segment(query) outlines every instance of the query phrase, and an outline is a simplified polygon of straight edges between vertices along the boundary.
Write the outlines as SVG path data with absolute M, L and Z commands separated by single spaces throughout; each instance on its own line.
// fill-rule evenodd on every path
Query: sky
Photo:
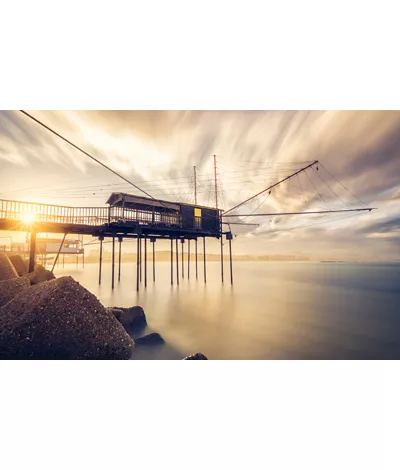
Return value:
M 320 165 L 277 187 L 269 196 L 267 192 L 232 214 L 266 213 L 372 207 L 378 210 L 362 213 L 343 213 L 315 216 L 252 217 L 231 219 L 259 225 L 231 225 L 234 234 L 234 252 L 242 254 L 304 254 L 317 259 L 349 259 L 379 261 L 400 260 L 400 112 L 396 111 L 28 111 L 34 116 L 158 199 L 194 202 L 193 166 L 196 166 L 198 204 L 216 206 L 213 176 L 214 154 L 217 162 L 218 205 L 226 210 L 317 159 Z M 139 194 L 136 190 L 47 131 L 18 111 L 0 111 L 0 199 L 31 201 L 73 206 L 103 206 L 112 190 Z M 211 244 L 211 251 L 219 249 Z

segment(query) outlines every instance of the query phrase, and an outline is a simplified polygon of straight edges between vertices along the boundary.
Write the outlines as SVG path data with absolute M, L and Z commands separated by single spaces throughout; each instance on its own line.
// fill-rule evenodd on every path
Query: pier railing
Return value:
M 96 226 L 113 223 L 133 223 L 147 225 L 160 225 L 181 226 L 182 222 L 181 218 L 179 214 L 158 212 L 119 207 L 75 207 L 52 205 L 0 199 L 0 219 L 13 220 L 27 224 L 37 222 L 64 224 L 70 224 Z

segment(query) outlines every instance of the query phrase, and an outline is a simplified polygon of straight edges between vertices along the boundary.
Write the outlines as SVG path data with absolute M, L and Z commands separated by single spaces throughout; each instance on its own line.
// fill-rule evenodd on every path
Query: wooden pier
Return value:
M 33 270 L 36 251 L 36 234 L 41 233 L 53 233 L 89 235 L 100 239 L 99 282 L 101 284 L 103 239 L 112 238 L 112 288 L 114 288 L 115 266 L 115 238 L 119 244 L 118 264 L 118 282 L 121 276 L 121 249 L 124 238 L 137 238 L 137 291 L 142 277 L 142 258 L 144 258 L 144 286 L 147 287 L 147 239 L 152 243 L 153 255 L 153 281 L 155 281 L 155 244 L 158 239 L 171 239 L 171 284 L 174 284 L 174 244 L 176 240 L 176 283 L 179 284 L 178 248 L 180 240 L 182 255 L 182 277 L 184 277 L 184 246 L 187 239 L 188 255 L 187 277 L 190 277 L 190 240 L 195 243 L 196 280 L 198 271 L 197 240 L 203 239 L 204 282 L 206 282 L 206 238 L 213 238 L 221 240 L 221 278 L 223 283 L 223 254 L 222 247 L 224 235 L 229 243 L 230 253 L 231 282 L 233 283 L 232 268 L 231 232 L 222 232 L 222 211 L 209 207 L 166 201 L 121 193 L 112 193 L 107 201 L 108 207 L 73 207 L 7 200 L 0 200 L 0 230 L 31 232 L 29 269 Z M 64 245 L 61 242 L 58 255 Z

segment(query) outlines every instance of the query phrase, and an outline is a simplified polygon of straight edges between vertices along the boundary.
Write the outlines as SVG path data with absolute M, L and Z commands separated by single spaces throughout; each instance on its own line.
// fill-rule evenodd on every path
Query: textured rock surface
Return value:
M 188 356 L 183 359 L 184 360 L 208 360 L 208 358 L 204 355 L 201 353 L 195 353 L 193 354 Z
M 10 255 L 9 258 L 11 262 L 16 270 L 19 276 L 21 276 L 28 273 L 28 268 L 25 262 L 21 256 L 19 255 Z
M 30 280 L 22 278 L 13 279 L 4 281 L 0 281 L 0 308 L 6 304 L 10 301 L 23 290 L 30 287 Z
M 8 256 L 4 253 L 0 253 L 0 281 L 15 279 L 19 277 L 19 276 Z
M 147 335 L 134 340 L 135 346 L 149 345 L 153 345 L 164 344 L 164 339 L 157 333 L 151 333 Z
M 30 282 L 33 285 L 39 284 L 43 282 L 55 279 L 55 278 L 54 274 L 50 271 L 46 270 L 42 265 L 35 265 L 34 271 L 30 273 L 24 275 Z
M 122 310 L 117 308 L 111 307 L 107 307 L 106 310 L 107 311 L 111 313 L 121 324 L 122 322 L 123 313 Z
M 129 308 L 117 307 L 112 308 L 114 314 L 119 320 L 128 332 L 133 332 L 146 326 L 147 322 L 145 314 L 143 308 L 139 306 L 134 306 Z
M 130 359 L 134 347 L 133 342 L 122 326 L 111 313 L 106 311 L 95 296 L 68 276 L 42 283 L 24 290 L 15 298 L 0 308 L 0 359 Z

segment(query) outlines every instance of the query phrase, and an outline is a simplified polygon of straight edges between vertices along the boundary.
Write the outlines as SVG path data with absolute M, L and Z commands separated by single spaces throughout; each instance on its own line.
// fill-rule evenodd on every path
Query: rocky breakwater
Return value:
M 0 359 L 130 359 L 134 345 L 132 339 L 118 320 L 102 306 L 96 297 L 69 276 L 56 279 L 52 273 L 38 264 L 32 273 L 27 273 L 23 267 L 24 261 L 15 257 L 11 261 L 3 253 L 0 259 Z M 19 267 L 20 278 L 14 266 Z
M 0 359 L 129 359 L 133 349 L 133 342 L 122 326 L 100 303 L 96 297 L 68 276 L 41 283 L 22 290 L 17 296 L 0 308 Z
M 146 316 L 142 308 L 138 306 L 127 308 L 104 308 L 95 296 L 69 276 L 56 279 L 52 273 L 40 265 L 36 265 L 33 273 L 28 273 L 24 262 L 20 256 L 14 256 L 10 259 L 4 254 L 0 254 L 0 359 L 131 359 L 134 347 L 147 346 L 155 346 L 164 344 L 163 338 L 156 332 L 141 337 L 137 337 L 147 326 Z M 184 359 L 208 359 L 203 355 L 198 353 Z

